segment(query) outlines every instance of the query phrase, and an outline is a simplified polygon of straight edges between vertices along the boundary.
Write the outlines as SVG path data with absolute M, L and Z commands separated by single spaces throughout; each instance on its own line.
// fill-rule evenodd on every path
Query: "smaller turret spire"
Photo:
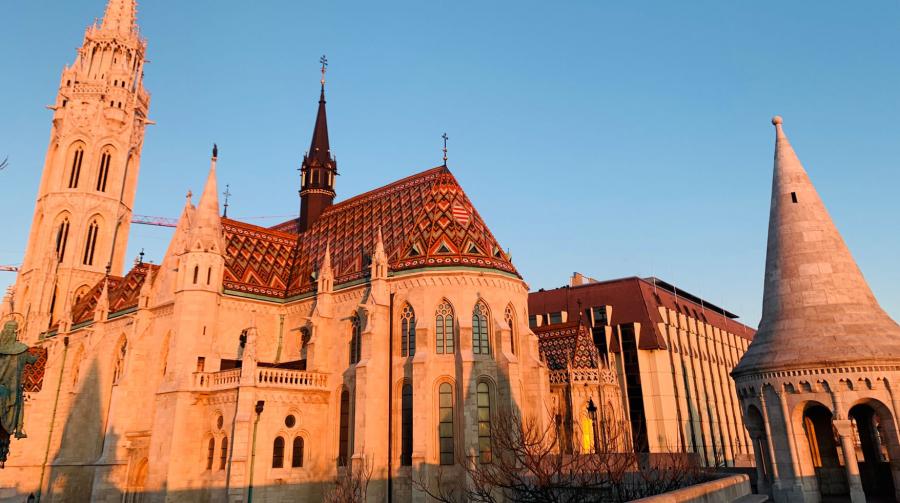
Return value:
M 320 59 L 322 75 L 320 97 L 313 133 L 309 150 L 304 157 L 301 168 L 301 186 L 300 190 L 301 202 L 300 216 L 298 222 L 298 228 L 299 232 L 305 232 L 333 202 L 335 196 L 334 183 L 337 172 L 336 161 L 331 154 L 329 141 L 326 110 L 325 89 L 325 75 L 328 63 L 324 55 Z

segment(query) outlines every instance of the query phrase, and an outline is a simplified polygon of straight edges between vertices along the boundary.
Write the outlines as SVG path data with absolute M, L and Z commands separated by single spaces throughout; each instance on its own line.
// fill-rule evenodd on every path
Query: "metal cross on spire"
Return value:
M 446 168 L 448 158 L 447 153 L 448 151 L 447 146 L 447 142 L 449 138 L 445 131 L 442 135 L 443 143 L 443 164 Z
M 229 201 L 230 195 L 232 195 L 229 190 L 230 186 L 229 184 L 226 184 L 226 189 L 223 193 L 224 199 L 224 212 L 223 217 L 227 218 L 227 213 L 229 205 Z
M 326 55 L 323 54 L 320 59 L 322 77 L 321 80 L 322 87 L 325 83 L 325 75 L 327 70 L 328 62 Z

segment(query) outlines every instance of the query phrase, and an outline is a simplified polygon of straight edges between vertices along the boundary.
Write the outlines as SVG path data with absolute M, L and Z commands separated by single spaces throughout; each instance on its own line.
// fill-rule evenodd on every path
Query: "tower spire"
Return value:
M 136 0 L 108 0 L 101 26 L 103 30 L 125 33 L 132 33 L 136 28 Z
M 800 368 L 811 365 L 815 366 L 849 364 L 873 358 L 900 360 L 900 328 L 880 307 L 783 130 L 781 117 L 777 116 L 771 120 L 776 130 L 775 156 L 764 287 L 763 312 L 758 332 L 748 350 L 734 371 L 735 375 L 770 369 Z
M 301 209 L 298 224 L 298 232 L 304 232 L 316 221 L 323 211 L 332 204 L 335 195 L 334 182 L 337 174 L 336 161 L 331 154 L 329 141 L 327 121 L 325 93 L 325 76 L 328 63 L 327 59 L 324 55 L 320 58 L 321 70 L 321 86 L 319 104 L 309 151 L 304 157 L 301 169 Z

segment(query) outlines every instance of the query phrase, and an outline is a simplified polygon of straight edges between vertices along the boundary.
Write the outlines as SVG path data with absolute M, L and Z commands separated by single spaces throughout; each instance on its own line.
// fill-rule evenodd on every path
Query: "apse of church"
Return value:
M 0 475 L 0 500 L 19 501 L 32 493 L 42 501 L 245 501 L 249 498 L 318 501 L 336 478 L 363 467 L 371 472 L 369 500 L 420 501 L 425 496 L 411 485 L 412 476 L 463 483 L 462 462 L 491 462 L 493 420 L 513 413 L 549 426 L 550 378 L 527 320 L 527 286 L 445 163 L 365 193 L 335 202 L 337 165 L 329 146 L 324 57 L 317 112 L 310 147 L 301 164 L 299 216 L 269 229 L 221 216 L 216 167 L 227 160 L 227 148 L 213 147 L 207 179 L 198 199 L 188 194 L 167 251 L 158 265 L 139 261 L 124 274 L 122 270 L 149 102 L 142 80 L 146 42 L 138 35 L 134 0 L 109 0 L 102 22 L 88 28 L 75 63 L 64 70 L 25 264 L 3 314 L 21 313 L 21 340 L 46 352 L 42 387 L 31 387 L 24 405 L 28 438 L 14 439 L 9 459 Z

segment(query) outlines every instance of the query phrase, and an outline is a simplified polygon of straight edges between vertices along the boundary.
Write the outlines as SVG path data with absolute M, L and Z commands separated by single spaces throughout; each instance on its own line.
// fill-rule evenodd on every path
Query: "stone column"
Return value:
M 787 403 L 785 391 L 780 390 L 776 392 L 778 396 L 782 414 L 785 424 L 788 443 L 787 450 L 791 464 L 794 479 L 793 486 L 796 496 L 802 498 L 802 475 L 800 471 L 799 459 L 793 425 L 793 421 Z
M 770 462 L 772 488 L 775 490 L 780 490 L 782 485 L 780 480 L 777 457 L 774 448 L 770 423 L 765 397 L 764 386 L 760 391 L 758 397 L 761 407 Z
M 833 423 L 839 435 L 844 456 L 844 465 L 850 491 L 851 503 L 866 503 L 866 498 L 862 486 L 855 449 L 853 426 L 852 422 L 848 419 L 834 419 Z
M 768 476 L 765 471 L 765 460 L 761 451 L 765 448 L 763 444 L 763 432 L 759 430 L 751 430 L 750 435 L 753 443 L 752 450 L 754 454 L 757 473 L 757 490 L 759 494 L 770 494 L 770 483 L 768 479 Z

